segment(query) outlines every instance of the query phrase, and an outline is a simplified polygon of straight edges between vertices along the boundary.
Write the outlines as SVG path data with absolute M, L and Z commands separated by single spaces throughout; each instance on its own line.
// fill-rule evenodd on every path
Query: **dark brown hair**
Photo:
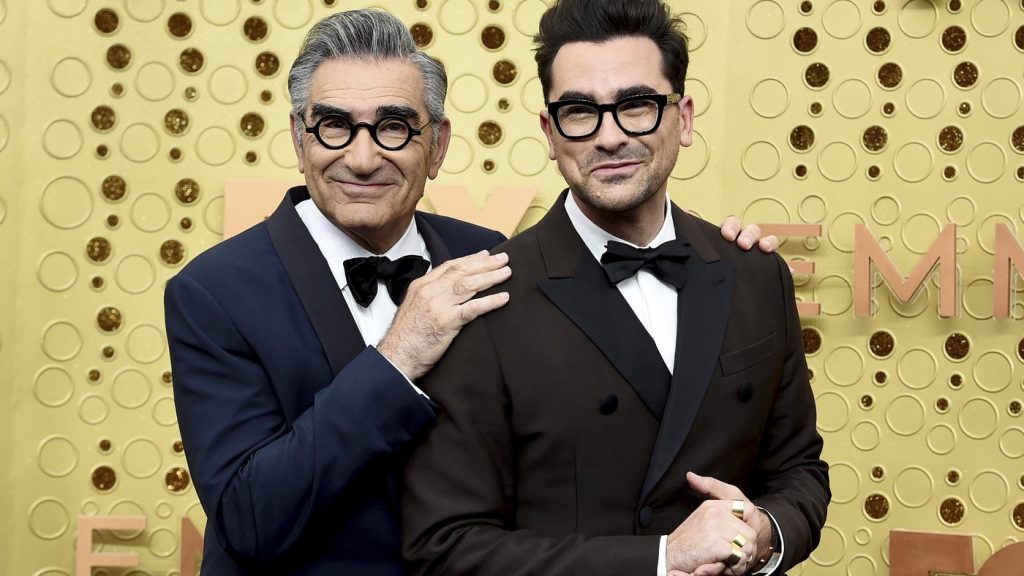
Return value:
M 672 84 L 674 90 L 682 94 L 688 63 L 687 39 L 683 31 L 683 23 L 680 18 L 671 14 L 667 6 L 660 0 L 557 0 L 543 15 L 540 21 L 538 34 L 534 38 L 538 71 L 546 103 L 552 79 L 552 67 L 556 54 L 563 45 L 574 42 L 588 42 L 599 43 L 622 37 L 645 37 L 651 39 L 658 47 L 662 56 L 662 72 Z

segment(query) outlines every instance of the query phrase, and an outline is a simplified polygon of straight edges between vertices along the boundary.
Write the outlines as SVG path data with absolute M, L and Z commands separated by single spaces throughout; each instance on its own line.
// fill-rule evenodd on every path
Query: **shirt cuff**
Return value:
M 661 535 L 659 542 L 659 555 L 656 576 L 666 576 L 667 572 L 667 535 Z
M 780 565 L 783 557 L 784 549 L 784 539 L 780 528 L 777 522 L 771 513 L 764 508 L 758 507 L 759 510 L 764 511 L 771 521 L 773 528 L 773 552 L 767 564 L 761 569 L 754 573 L 756 575 L 765 575 L 773 573 Z
M 418 387 L 396 366 L 385 355 L 381 354 L 379 355 L 386 360 L 402 377 L 417 393 L 429 401 L 431 398 L 422 390 Z

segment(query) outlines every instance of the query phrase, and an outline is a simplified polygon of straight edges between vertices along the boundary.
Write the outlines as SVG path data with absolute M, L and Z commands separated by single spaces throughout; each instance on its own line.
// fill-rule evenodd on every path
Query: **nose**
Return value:
M 382 150 L 373 140 L 368 130 L 358 130 L 353 140 L 344 150 L 344 161 L 349 170 L 355 174 L 367 175 L 372 173 L 380 167 L 382 162 Z
M 623 132 L 616 122 L 611 111 L 603 111 L 601 124 L 595 136 L 595 144 L 600 148 L 609 151 L 614 151 L 628 143 L 629 136 Z

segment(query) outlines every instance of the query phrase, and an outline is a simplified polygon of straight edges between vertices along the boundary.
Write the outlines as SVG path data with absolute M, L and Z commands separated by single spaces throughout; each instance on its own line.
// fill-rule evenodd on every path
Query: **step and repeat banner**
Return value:
M 0 459 L 7 465 L 0 479 L 0 572 L 21 576 L 89 574 L 194 575 L 206 521 L 191 482 L 176 424 L 162 307 L 163 284 L 195 255 L 268 214 L 290 183 L 301 182 L 288 130 L 287 71 L 311 23 L 336 10 L 376 5 L 407 21 L 418 44 L 445 63 L 451 84 L 447 103 L 454 135 L 440 178 L 430 183 L 421 208 L 471 220 L 513 234 L 538 221 L 563 187 L 538 124 L 543 101 L 530 42 L 546 3 L 540 0 L 0 0 L 0 232 L 3 308 L 0 318 Z M 1024 537 L 1024 248 L 1024 3 L 1019 0 L 672 0 L 686 22 L 693 57 L 686 89 L 696 103 L 694 144 L 683 151 L 669 184 L 674 201 L 714 222 L 731 213 L 781 235 L 783 255 L 794 264 L 809 368 L 834 494 L 820 546 L 795 574 L 856 576 L 938 572 L 974 574 Z M 913 554 L 918 572 L 892 562 L 896 550 L 933 549 L 938 541 L 943 553 Z

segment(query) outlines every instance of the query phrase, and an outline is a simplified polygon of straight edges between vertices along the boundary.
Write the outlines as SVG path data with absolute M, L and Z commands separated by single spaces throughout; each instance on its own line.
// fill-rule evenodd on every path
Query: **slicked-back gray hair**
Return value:
M 375 61 L 402 60 L 410 62 L 420 68 L 424 81 L 424 98 L 429 118 L 435 124 L 432 143 L 436 144 L 440 133 L 438 126 L 445 116 L 444 107 L 447 85 L 447 75 L 441 63 L 418 49 L 409 30 L 400 19 L 381 9 L 361 9 L 335 13 L 316 23 L 309 31 L 289 72 L 288 87 L 292 102 L 292 113 L 303 120 L 309 101 L 311 79 L 316 69 L 326 61 L 339 58 L 357 58 Z M 295 138 L 302 144 L 297 133 Z

